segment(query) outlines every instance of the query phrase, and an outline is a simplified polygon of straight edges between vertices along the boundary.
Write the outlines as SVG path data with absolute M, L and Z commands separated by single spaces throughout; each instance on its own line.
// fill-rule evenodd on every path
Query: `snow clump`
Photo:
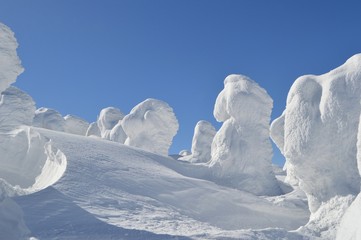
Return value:
M 83 119 L 79 117 L 71 115 L 67 115 L 64 117 L 65 123 L 65 132 L 73 134 L 80 135 L 84 136 L 86 133 L 89 127 L 89 123 Z
M 192 142 L 191 154 L 180 158 L 178 159 L 182 160 L 186 160 L 192 162 L 206 162 L 210 161 L 211 157 L 211 147 L 213 139 L 216 133 L 216 131 L 212 124 L 206 121 L 202 120 L 196 124 L 194 131 Z
M 168 155 L 168 151 L 174 137 L 178 130 L 178 122 L 172 108 L 166 103 L 162 101 L 154 99 L 147 99 L 133 108 L 129 114 L 124 117 L 122 124 L 124 131 L 128 137 L 125 142 L 126 145 L 137 147 L 161 155 Z
M 66 127 L 66 123 L 65 120 L 59 112 L 53 109 L 42 107 L 35 111 L 35 116 L 33 122 L 33 126 L 52 130 L 57 131 L 64 132 Z
M 246 76 L 238 75 L 230 75 L 224 81 L 224 88 L 218 96 L 215 104 L 214 115 L 217 121 L 224 123 L 216 134 L 213 140 L 211 152 L 211 158 L 210 166 L 213 170 L 218 182 L 259 195 L 279 195 L 281 191 L 273 172 L 271 162 L 273 153 L 271 143 L 269 139 L 269 125 L 271 112 L 273 105 L 273 101 L 266 91 L 255 82 Z

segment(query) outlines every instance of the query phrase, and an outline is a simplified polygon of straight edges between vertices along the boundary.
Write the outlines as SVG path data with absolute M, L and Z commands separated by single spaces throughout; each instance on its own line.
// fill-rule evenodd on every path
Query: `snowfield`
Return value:
M 207 121 L 199 121 L 195 128 L 191 152 L 184 150 L 178 155 L 168 156 L 168 150 L 179 127 L 174 111 L 167 103 L 154 99 L 148 99 L 135 106 L 127 116 L 117 108 L 109 107 L 102 110 L 96 122 L 90 123 L 73 115 L 63 116 L 55 110 L 43 107 L 37 109 L 31 96 L 11 85 L 23 70 L 16 52 L 17 44 L 13 32 L 0 22 L 0 240 L 35 239 L 88 239 L 92 240 L 105 239 L 220 239 L 271 240 L 275 239 L 304 240 L 336 239 L 341 240 L 361 240 L 361 206 L 360 182 L 361 164 L 361 54 L 356 54 L 339 67 L 321 76 L 308 75 L 298 78 L 290 89 L 285 110 L 281 116 L 270 123 L 273 100 L 262 87 L 246 76 L 231 74 L 224 80 L 224 88 L 218 96 L 215 104 L 214 117 L 224 125 L 217 130 Z M 271 164 L 272 154 L 270 136 L 286 157 L 284 169 Z

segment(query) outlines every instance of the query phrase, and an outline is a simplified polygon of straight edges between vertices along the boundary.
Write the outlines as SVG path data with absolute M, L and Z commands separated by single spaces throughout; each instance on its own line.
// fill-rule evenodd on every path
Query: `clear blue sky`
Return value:
M 91 122 L 96 120 L 97 115 L 103 107 L 114 106 L 127 113 L 138 103 L 150 97 L 166 101 L 174 110 L 181 126 L 171 149 L 172 154 L 184 149 L 190 149 L 194 126 L 198 120 L 207 120 L 219 127 L 212 115 L 215 98 L 223 88 L 223 78 L 232 73 L 240 73 L 249 76 L 265 88 L 274 100 L 273 119 L 282 113 L 289 88 L 297 77 L 306 74 L 322 74 L 338 66 L 354 54 L 361 52 L 361 1 L 332 1 L 246 0 L 125 0 L 0 0 L 0 21 L 11 27 L 15 33 L 20 45 L 18 52 L 26 70 L 18 79 L 16 85 L 29 93 L 34 99 L 39 107 L 43 106 L 56 109 L 64 115 L 69 114 L 77 115 Z M 283 158 L 276 151 L 274 161 L 281 164 Z

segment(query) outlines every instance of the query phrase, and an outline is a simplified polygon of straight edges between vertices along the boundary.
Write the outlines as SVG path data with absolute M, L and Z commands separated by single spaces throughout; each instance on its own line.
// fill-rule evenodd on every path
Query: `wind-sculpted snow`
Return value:
M 89 127 L 89 123 L 83 119 L 73 115 L 67 115 L 64 117 L 65 123 L 65 132 L 66 132 L 79 135 L 86 135 L 86 133 Z
M 272 170 L 271 160 L 272 158 L 272 147 L 269 138 L 269 124 L 273 101 L 264 89 L 248 77 L 240 75 L 229 75 L 224 82 L 224 88 L 218 96 L 215 104 L 214 115 L 217 121 L 224 123 L 215 136 L 212 145 L 211 153 L 212 157 L 210 164 L 216 176 L 218 182 L 259 195 L 276 195 L 280 193 L 280 189 Z
M 21 65 L 20 59 L 18 58 L 16 50 L 18 46 L 18 44 L 14 36 L 14 33 L 4 24 L 0 23 L 0 93 L 7 89 L 10 85 L 16 81 L 17 76 L 23 72 L 23 68 Z
M 206 121 L 202 120 L 197 123 L 194 132 L 192 143 L 191 155 L 187 155 L 180 158 L 178 159 L 182 160 L 186 160 L 192 162 L 206 162 L 210 161 L 211 157 L 211 147 L 213 139 L 216 133 L 216 131 L 212 124 Z
M 10 130 L 20 125 L 31 125 L 34 117 L 35 108 L 35 104 L 32 98 L 28 94 L 15 87 L 11 86 L 7 89 L 1 93 L 0 108 L 0 130 L 3 131 Z
M 43 128 L 64 132 L 66 128 L 66 124 L 65 120 L 59 112 L 53 109 L 52 109 L 41 107 L 35 111 L 35 115 L 33 123 L 33 126 Z
M 52 185 L 54 183 L 62 176 L 65 171 L 67 162 L 63 153 L 52 146 L 51 141 L 29 127 L 20 127 L 9 132 L 0 132 L 0 154 L 1 158 L 0 165 L 0 177 L 13 187 L 18 186 L 18 195 L 27 194 L 38 191 Z
M 123 143 L 126 141 L 127 137 L 127 136 L 123 129 L 122 123 L 121 119 L 112 129 L 110 133 L 109 140 L 116 142 Z
M 100 131 L 101 137 L 105 139 L 110 139 L 110 135 L 112 130 L 119 122 L 121 120 L 124 118 L 124 114 L 118 109 L 113 107 L 109 107 L 101 110 L 100 114 L 97 121 L 97 125 Z
M 162 101 L 154 99 L 147 99 L 133 108 L 129 114 L 124 117 L 122 124 L 124 131 L 128 137 L 125 142 L 126 145 L 133 146 L 155 153 L 163 155 L 168 155 L 168 150 L 172 142 L 173 137 L 175 136 L 178 130 L 178 122 L 172 108 L 166 103 Z
M 356 153 L 357 131 L 359 123 L 361 92 L 361 53 L 352 57 L 343 65 L 325 74 L 319 76 L 311 75 L 302 76 L 295 81 L 288 94 L 286 108 L 283 115 L 273 123 L 272 137 L 286 157 L 287 169 L 291 169 L 291 175 L 298 180 L 301 188 L 307 194 L 311 212 L 315 212 L 322 202 L 326 202 L 337 195 L 346 196 L 350 194 L 355 195 L 360 191 L 360 178 L 357 168 Z
M 360 229 L 361 223 L 361 193 L 359 193 L 353 202 L 347 210 L 344 215 L 341 221 L 339 229 L 337 233 L 337 240 L 357 240 L 361 239 L 361 227 Z M 357 164 L 359 173 L 361 176 L 361 122 L 360 120 L 358 127 L 357 142 Z M 360 119 L 361 120 L 361 116 L 360 114 Z

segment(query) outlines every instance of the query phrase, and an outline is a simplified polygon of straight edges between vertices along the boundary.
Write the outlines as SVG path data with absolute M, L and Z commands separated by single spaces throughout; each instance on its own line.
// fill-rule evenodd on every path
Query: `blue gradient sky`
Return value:
M 138 103 L 150 97 L 166 101 L 174 110 L 181 125 L 170 152 L 176 153 L 183 149 L 190 149 L 194 126 L 198 120 L 208 120 L 219 128 L 213 117 L 213 108 L 216 97 L 223 88 L 223 80 L 228 74 L 239 73 L 249 76 L 265 88 L 274 100 L 273 119 L 282 113 L 289 88 L 297 77 L 306 74 L 322 74 L 338 66 L 354 54 L 361 52 L 361 1 L 296 1 L 282 0 L 278 1 L 182 0 L 125 0 L 0 0 L 0 21 L 12 28 L 20 45 L 18 51 L 26 71 L 20 76 L 16 85 L 30 94 L 38 105 L 56 109 L 64 115 L 69 114 L 77 115 L 89 121 L 95 121 L 100 109 L 109 106 L 116 106 L 126 114 Z M 283 160 L 279 153 L 275 152 L 274 161 L 281 164 Z

